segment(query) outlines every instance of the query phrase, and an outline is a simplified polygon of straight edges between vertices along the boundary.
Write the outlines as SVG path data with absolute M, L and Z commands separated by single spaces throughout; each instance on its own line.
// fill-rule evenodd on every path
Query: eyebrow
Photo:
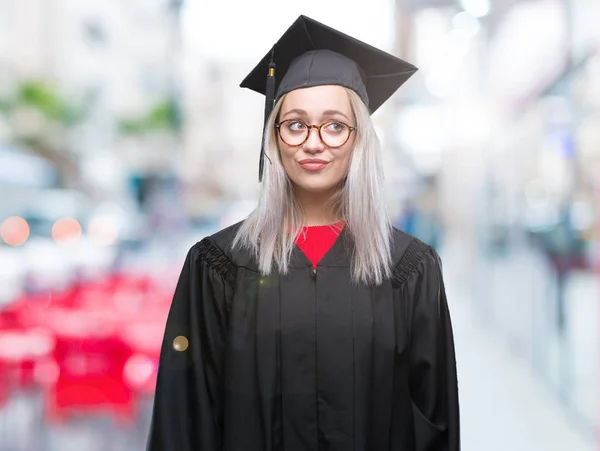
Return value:
M 281 117 L 283 118 L 287 117 L 285 116 L 296 114 L 301 116 L 305 116 L 307 115 L 305 111 L 300 109 L 293 109 L 288 111 Z
M 339 110 L 327 110 L 322 113 L 322 116 L 328 116 L 339 115 L 343 116 L 346 120 L 350 121 L 350 118 Z M 287 117 L 286 116 L 295 114 L 306 117 L 307 115 L 306 111 L 305 111 L 301 109 L 293 109 L 288 111 L 281 117 L 283 118 Z
M 339 110 L 327 110 L 323 112 L 323 116 L 328 116 L 339 115 L 343 116 L 346 120 L 350 121 L 350 118 Z

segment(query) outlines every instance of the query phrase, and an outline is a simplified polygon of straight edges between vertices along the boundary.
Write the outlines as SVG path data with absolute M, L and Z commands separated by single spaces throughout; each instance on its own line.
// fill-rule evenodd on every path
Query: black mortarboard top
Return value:
M 265 124 L 276 100 L 286 93 L 296 89 L 324 85 L 340 85 L 353 90 L 361 97 L 373 114 L 397 89 L 417 71 L 416 66 L 305 16 L 300 16 L 283 35 L 259 63 L 246 77 L 241 83 L 241 87 L 250 89 L 266 96 L 265 113 Z M 264 160 L 264 135 L 259 166 L 259 181 L 262 180 Z

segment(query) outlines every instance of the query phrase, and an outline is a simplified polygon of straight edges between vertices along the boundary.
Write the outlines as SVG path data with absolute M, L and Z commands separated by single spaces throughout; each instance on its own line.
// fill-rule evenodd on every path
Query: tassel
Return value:
M 259 182 L 262 182 L 264 167 L 264 159 L 267 158 L 265 146 L 266 142 L 266 137 L 269 130 L 266 130 L 266 125 L 269 117 L 273 109 L 274 105 L 276 79 L 275 74 L 275 64 L 273 60 L 274 52 L 274 47 L 271 52 L 271 59 L 267 76 L 265 96 L 266 95 L 264 116 L 263 137 L 261 147 L 259 166 Z

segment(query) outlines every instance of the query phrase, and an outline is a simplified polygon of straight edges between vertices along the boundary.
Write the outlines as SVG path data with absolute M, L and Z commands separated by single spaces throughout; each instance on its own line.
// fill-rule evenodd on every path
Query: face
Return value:
M 347 130 L 343 124 L 353 127 L 356 125 L 348 96 L 344 88 L 340 86 L 318 86 L 291 91 L 285 98 L 280 111 L 278 122 L 288 121 L 281 125 L 278 141 L 283 166 L 288 176 L 298 189 L 314 193 L 324 193 L 333 190 L 344 178 L 349 170 L 350 158 L 355 138 L 356 131 L 350 132 L 348 140 L 339 147 L 337 146 L 345 140 Z M 290 145 L 301 142 L 308 125 L 320 125 L 327 122 L 330 124 L 322 128 L 321 134 L 326 142 L 322 141 L 316 128 L 310 129 L 307 139 L 300 146 Z

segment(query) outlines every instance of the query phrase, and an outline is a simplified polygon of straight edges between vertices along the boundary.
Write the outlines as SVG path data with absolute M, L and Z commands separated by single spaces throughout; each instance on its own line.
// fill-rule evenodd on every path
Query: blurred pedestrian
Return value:
M 432 248 L 416 238 L 391 227 L 384 204 L 381 153 L 370 116 L 417 70 L 413 65 L 301 15 L 241 84 L 266 96 L 265 129 L 259 169 L 262 186 L 258 206 L 247 219 L 198 242 L 189 250 L 173 300 L 162 347 L 148 451 L 313 451 L 459 451 L 459 406 L 453 336 L 439 257 Z

